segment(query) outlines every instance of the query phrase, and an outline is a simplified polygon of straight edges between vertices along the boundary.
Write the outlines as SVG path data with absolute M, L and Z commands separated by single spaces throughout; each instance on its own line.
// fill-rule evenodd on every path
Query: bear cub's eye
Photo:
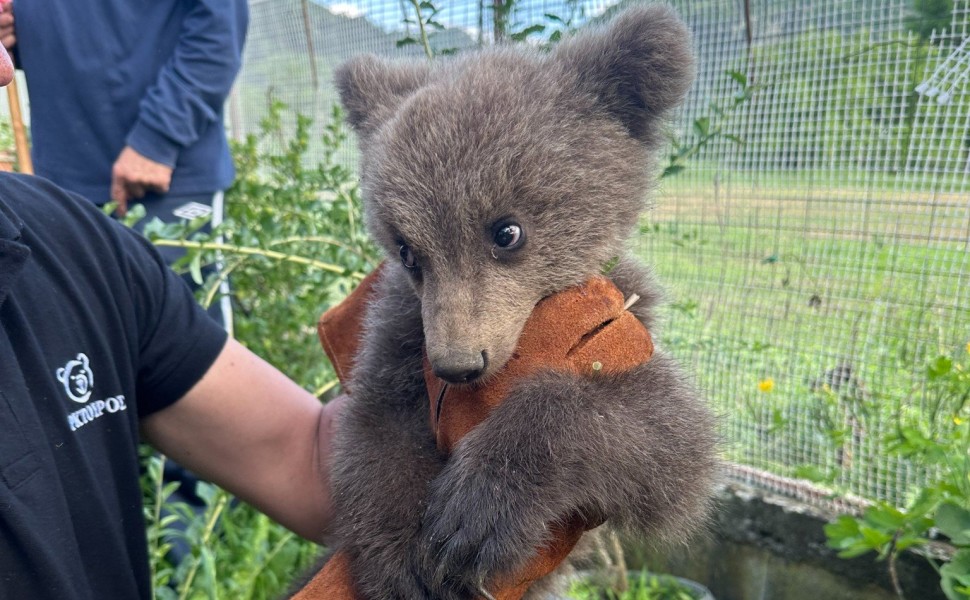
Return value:
M 504 249 L 514 249 L 521 245 L 524 239 L 523 232 L 521 226 L 516 223 L 506 223 L 498 228 L 495 232 L 493 240 L 497 246 Z
M 414 270 L 418 267 L 416 258 L 408 245 L 402 244 L 399 252 L 403 266 L 409 270 Z

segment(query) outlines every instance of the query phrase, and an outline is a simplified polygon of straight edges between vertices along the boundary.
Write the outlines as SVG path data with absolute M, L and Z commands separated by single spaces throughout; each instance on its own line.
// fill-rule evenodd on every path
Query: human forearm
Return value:
M 332 434 L 335 419 L 345 401 L 341 398 L 324 405 L 281 373 L 231 339 L 206 375 L 180 400 L 171 406 L 143 420 L 143 431 L 147 439 L 167 455 L 252 504 L 288 528 L 309 539 L 321 541 L 331 524 L 332 514 L 328 477 Z

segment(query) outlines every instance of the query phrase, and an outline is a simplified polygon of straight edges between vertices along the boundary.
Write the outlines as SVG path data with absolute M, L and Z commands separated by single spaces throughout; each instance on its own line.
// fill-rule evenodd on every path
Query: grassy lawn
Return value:
M 930 420 L 933 407 L 924 394 L 926 362 L 941 354 L 959 355 L 970 340 L 970 258 L 965 231 L 970 212 L 968 196 L 947 198 L 932 208 L 928 193 L 905 201 L 899 189 L 871 193 L 853 188 L 802 187 L 798 180 L 777 179 L 769 185 L 702 186 L 694 182 L 665 184 L 657 199 L 658 208 L 643 221 L 637 250 L 655 269 L 670 296 L 661 341 L 691 367 L 719 411 L 730 458 L 781 474 L 807 477 L 866 497 L 900 501 L 921 470 L 886 452 L 884 436 L 897 426 L 900 417 Z

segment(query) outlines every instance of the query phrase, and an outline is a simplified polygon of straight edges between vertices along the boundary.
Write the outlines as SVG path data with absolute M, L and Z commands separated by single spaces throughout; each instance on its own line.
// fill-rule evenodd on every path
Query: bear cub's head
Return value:
M 498 370 L 511 356 L 526 319 L 540 298 L 588 279 L 622 250 L 638 222 L 654 168 L 653 155 L 662 142 L 662 116 L 682 101 L 694 77 L 689 31 L 670 9 L 655 5 L 628 10 L 603 28 L 589 29 L 562 41 L 548 54 L 534 49 L 499 47 L 435 63 L 387 61 L 371 56 L 356 58 L 338 70 L 336 81 L 349 122 L 359 135 L 362 154 L 361 178 L 367 224 L 373 236 L 411 280 L 421 304 L 428 356 L 438 376 L 458 384 Z

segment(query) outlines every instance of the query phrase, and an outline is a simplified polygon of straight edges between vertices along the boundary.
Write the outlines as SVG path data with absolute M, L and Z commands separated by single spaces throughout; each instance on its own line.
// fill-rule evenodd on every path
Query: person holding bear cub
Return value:
M 57 542 L 77 564 L 62 585 L 96 572 L 112 597 L 127 596 L 106 577 L 122 558 L 143 564 L 144 536 L 114 538 L 112 547 L 89 542 L 85 527 L 130 511 L 131 463 L 115 456 L 132 455 L 138 427 L 164 450 L 302 532 L 333 521 L 338 552 L 299 597 L 327 599 L 516 600 L 554 567 L 583 531 L 604 523 L 654 538 L 686 534 L 704 522 L 719 467 L 713 416 L 673 359 L 649 341 L 658 289 L 629 251 L 662 138 L 662 117 L 685 97 L 694 73 L 688 29 L 672 11 L 660 5 L 626 11 L 606 27 L 575 35 L 547 54 L 499 48 L 436 66 L 358 58 L 338 70 L 336 81 L 350 123 L 360 136 L 363 198 L 368 227 L 389 258 L 377 277 L 347 382 L 353 396 L 331 437 L 332 415 L 245 351 L 208 329 L 146 244 L 85 214 L 54 188 L 24 179 L 0 180 L 0 194 L 22 199 L 0 224 L 9 250 L 0 283 L 11 290 L 1 310 L 6 338 L 33 367 L 11 373 L 24 379 L 3 417 L 25 434 L 0 466 L 5 482 L 0 507 L 21 502 L 0 524 L 23 537 L 7 547 L 31 545 L 33 565 L 62 565 L 22 515 L 37 515 L 34 498 L 54 499 L 46 523 L 83 516 Z M 67 212 L 96 240 L 85 248 L 70 230 L 48 240 L 38 231 L 41 218 Z M 27 303 L 51 288 L 61 305 L 39 318 Z M 61 478 L 52 485 L 37 476 L 46 461 Z M 475 390 L 494 390 L 505 375 L 514 378 L 497 393 L 476 398 Z M 551 304 L 549 326 L 534 326 L 534 317 Z M 539 551 L 552 547 L 551 560 L 534 570 Z M 320 472 L 331 471 L 333 510 Z M 117 469 L 106 482 L 93 475 L 99 467 Z M 92 268 L 105 254 L 127 257 Z M 36 418 L 38 404 L 60 418 Z M 513 366 L 540 361 L 512 377 Z M 132 300 L 115 301 L 126 287 Z M 272 411 L 260 402 L 273 396 Z

